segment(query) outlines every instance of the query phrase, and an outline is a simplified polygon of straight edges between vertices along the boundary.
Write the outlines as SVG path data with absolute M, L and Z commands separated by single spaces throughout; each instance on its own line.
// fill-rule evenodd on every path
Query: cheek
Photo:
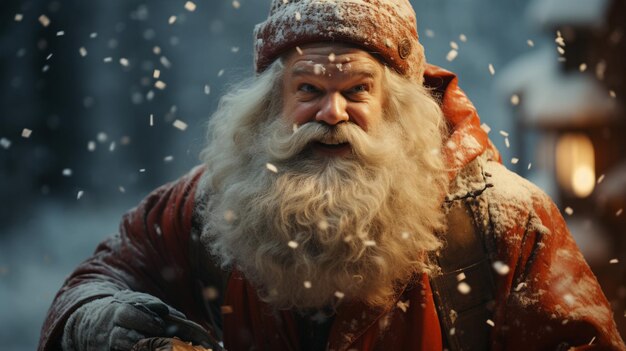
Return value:
M 359 104 L 351 107 L 349 113 L 352 119 L 352 122 L 358 125 L 362 129 L 367 132 L 373 128 L 375 128 L 382 118 L 382 110 L 380 106 L 369 104 Z
M 315 119 L 316 109 L 314 104 L 309 103 L 295 102 L 291 102 L 293 103 L 286 104 L 283 110 L 283 116 L 288 122 L 298 124 L 296 125 L 301 125 L 311 121 Z

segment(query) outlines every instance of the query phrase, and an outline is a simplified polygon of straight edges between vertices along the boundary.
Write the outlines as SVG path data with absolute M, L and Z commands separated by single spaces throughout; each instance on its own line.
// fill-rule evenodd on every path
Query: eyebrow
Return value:
M 374 71 L 366 67 L 366 68 L 355 69 L 351 68 L 348 72 L 343 72 L 353 76 L 365 76 L 363 77 L 374 79 L 375 75 Z M 304 67 L 302 66 L 295 66 L 291 71 L 292 76 L 304 76 L 311 75 L 316 76 L 314 68 L 309 66 Z

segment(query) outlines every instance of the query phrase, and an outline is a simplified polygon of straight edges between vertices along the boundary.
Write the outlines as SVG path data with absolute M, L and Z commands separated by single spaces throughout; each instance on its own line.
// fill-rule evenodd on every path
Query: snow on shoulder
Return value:
M 533 230 L 545 234 L 550 234 L 550 230 L 542 224 L 534 212 L 537 206 L 544 206 L 549 213 L 548 207 L 553 203 L 546 194 L 535 185 L 511 171 L 507 169 L 500 163 L 493 161 L 484 161 L 483 164 L 484 173 L 490 176 L 489 180 L 493 187 L 486 190 L 485 195 L 487 196 L 489 205 L 489 215 L 495 230 L 496 235 L 509 232 L 512 228 L 519 227 L 528 226 L 527 230 Z M 510 240 L 521 240 L 521 237 L 517 238 L 507 238 Z

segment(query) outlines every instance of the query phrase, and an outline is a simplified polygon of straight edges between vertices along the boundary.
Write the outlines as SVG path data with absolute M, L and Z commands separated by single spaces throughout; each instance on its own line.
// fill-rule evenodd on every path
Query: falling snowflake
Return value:
M 407 310 L 410 306 L 410 300 L 406 300 L 408 301 L 398 301 L 396 305 L 399 309 L 406 313 Z
M 192 12 L 196 10 L 196 5 L 195 3 L 191 1 L 187 1 L 184 6 L 184 7 L 187 11 Z
M 236 218 L 234 211 L 230 210 L 226 210 L 224 213 L 224 218 L 228 223 L 232 223 Z
M 560 31 L 557 31 L 557 38 L 556 36 L 555 41 L 559 47 L 565 47 L 565 44 L 564 39 L 561 34 Z
M 458 55 L 458 51 L 455 49 L 453 49 L 449 51 L 446 56 L 446 60 L 450 62 L 454 60 Z
M 458 290 L 461 294 L 466 295 L 470 293 L 471 291 L 471 287 L 465 282 L 463 281 L 459 283 L 457 287 Z
M 482 123 L 484 124 L 481 124 L 481 129 L 486 133 L 488 134 L 491 130 L 491 128 L 486 123 Z
M 373 240 L 363 240 L 363 244 L 368 247 L 371 247 L 376 246 L 376 242 Z
M 43 14 L 39 16 L 38 19 L 42 26 L 47 27 L 49 26 L 51 21 L 50 20 L 45 14 Z
M 216 300 L 219 296 L 219 291 L 215 287 L 211 286 L 204 288 L 202 293 L 203 297 L 206 301 L 212 301 Z
M 325 220 L 320 220 L 317 224 L 317 225 L 320 230 L 327 230 L 329 226 L 328 222 Z
M 493 268 L 498 274 L 503 276 L 508 274 L 510 270 L 510 267 L 506 264 L 500 261 L 495 261 L 492 266 Z
M 184 122 L 182 120 L 176 119 L 173 124 L 174 127 L 182 131 L 184 131 L 187 129 L 188 125 Z

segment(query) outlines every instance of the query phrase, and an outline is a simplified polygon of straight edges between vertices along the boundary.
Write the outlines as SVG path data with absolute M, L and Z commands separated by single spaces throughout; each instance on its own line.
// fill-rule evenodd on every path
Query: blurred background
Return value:
M 252 28 L 267 16 L 270 0 L 153 0 L 53 0 L 1 0 L 0 9 L 0 338 L 6 350 L 34 350 L 42 322 L 54 295 L 73 268 L 92 253 L 97 243 L 115 232 L 122 214 L 137 204 L 150 190 L 183 174 L 198 163 L 198 154 L 204 143 L 205 126 L 222 93 L 231 84 L 252 74 Z M 623 336 L 626 330 L 626 213 L 626 116 L 624 108 L 626 100 L 626 2 L 617 0 L 414 0 L 420 35 L 428 61 L 454 71 L 479 112 L 494 144 L 500 149 L 506 166 L 539 185 L 553 197 L 611 302 Z

